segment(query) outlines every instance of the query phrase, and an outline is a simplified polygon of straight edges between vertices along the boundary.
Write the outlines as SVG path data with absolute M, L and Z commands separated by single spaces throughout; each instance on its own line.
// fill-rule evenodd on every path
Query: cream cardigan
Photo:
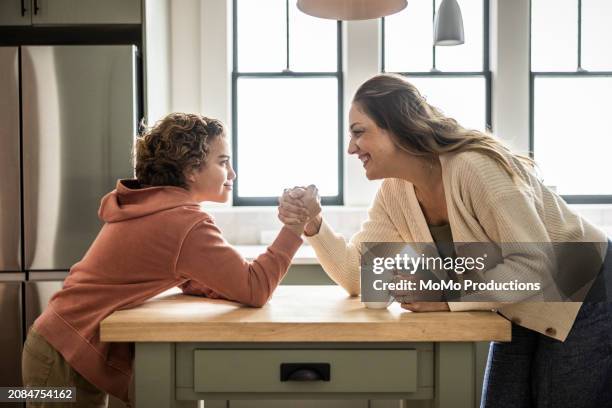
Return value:
M 599 242 L 602 261 L 607 247 L 607 235 L 572 211 L 562 199 L 544 186 L 532 172 L 515 162 L 518 169 L 528 177 L 532 192 L 528 194 L 516 184 L 496 161 L 475 151 L 444 155 L 440 157 L 449 222 L 455 242 Z M 411 183 L 398 179 L 384 179 L 360 231 L 354 235 L 348 243 L 324 221 L 318 234 L 307 238 L 327 274 L 354 297 L 360 293 L 360 251 L 362 242 L 434 242 Z M 504 316 L 516 323 L 564 342 L 582 304 L 574 302 L 530 303 L 449 302 L 451 311 L 497 309 Z M 502 254 L 504 261 L 494 268 L 503 275 L 533 272 L 544 266 L 534 262 L 534 257 L 508 260 L 511 254 Z

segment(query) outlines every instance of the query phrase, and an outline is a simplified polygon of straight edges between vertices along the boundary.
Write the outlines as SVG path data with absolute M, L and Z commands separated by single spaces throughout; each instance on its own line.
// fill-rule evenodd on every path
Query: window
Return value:
M 530 103 L 531 125 L 530 144 L 542 172 L 545 184 L 553 186 L 569 203 L 612 203 L 612 184 L 608 179 L 609 155 L 612 150 L 612 125 L 608 119 L 612 106 L 612 53 L 609 48 L 612 37 L 612 3 L 608 0 L 531 0 L 531 66 L 530 83 L 531 99 Z
M 233 163 L 238 176 L 234 184 L 234 205 L 275 205 L 283 188 L 312 183 L 317 185 L 324 204 L 342 204 L 343 191 L 342 178 L 342 97 L 343 89 L 341 47 L 341 23 L 312 17 L 298 11 L 294 0 L 233 0 L 233 66 L 232 83 Z
M 455 118 L 463 127 L 485 130 L 491 127 L 490 95 L 491 83 L 488 55 L 488 0 L 459 0 L 464 24 L 465 43 L 458 46 L 433 46 L 433 31 L 435 14 L 442 0 L 417 0 L 408 2 L 408 6 L 401 12 L 383 19 L 382 71 L 399 73 L 407 77 L 419 90 L 429 103 L 441 109 L 446 115 Z

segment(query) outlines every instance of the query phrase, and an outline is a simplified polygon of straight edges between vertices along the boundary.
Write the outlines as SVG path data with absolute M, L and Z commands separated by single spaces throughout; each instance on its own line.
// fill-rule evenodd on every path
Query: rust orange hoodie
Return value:
M 46 310 L 32 325 L 52 345 L 58 350 L 72 367 L 97 387 L 128 402 L 128 390 L 132 375 L 133 343 L 100 343 L 98 326 L 102 320 L 116 310 L 133 307 L 170 288 L 178 285 L 186 293 L 227 299 L 257 307 L 265 304 L 286 272 L 292 258 L 302 242 L 301 238 L 287 228 L 283 228 L 271 246 L 253 262 L 248 262 L 225 241 L 211 216 L 201 210 L 199 203 L 194 202 L 187 190 L 170 186 L 141 188 L 136 180 L 122 180 L 117 183 L 117 188 L 102 199 L 99 216 L 105 223 L 97 237 L 81 261 L 73 266 L 64 282 L 63 289 L 53 296 Z

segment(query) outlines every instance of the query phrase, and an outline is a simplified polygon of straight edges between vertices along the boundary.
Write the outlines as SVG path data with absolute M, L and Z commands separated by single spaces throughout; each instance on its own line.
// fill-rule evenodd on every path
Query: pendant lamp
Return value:
M 459 45 L 464 43 L 464 31 L 461 11 L 457 0 L 443 0 L 436 15 L 434 27 L 434 45 L 446 46 Z
M 362 20 L 378 18 L 396 13 L 404 9 L 407 5 L 407 0 L 297 0 L 297 8 L 306 14 L 316 17 L 335 20 Z

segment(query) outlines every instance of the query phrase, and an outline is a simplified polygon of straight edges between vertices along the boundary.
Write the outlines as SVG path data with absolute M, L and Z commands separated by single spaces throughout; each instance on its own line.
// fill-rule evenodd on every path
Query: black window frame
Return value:
M 578 13 L 577 18 L 578 22 L 577 31 L 578 38 L 577 47 L 577 64 L 576 71 L 533 71 L 531 63 L 532 33 L 532 19 L 533 1 L 530 0 L 529 5 L 529 70 L 530 74 L 529 91 L 529 146 L 531 158 L 535 158 L 535 136 L 534 132 L 535 118 L 534 110 L 535 104 L 535 81 L 537 77 L 560 78 L 602 77 L 612 77 L 612 71 L 588 71 L 582 68 L 582 0 L 577 0 Z M 568 204 L 612 204 L 612 195 L 560 195 Z
M 489 48 L 490 40 L 490 35 L 489 31 L 490 23 L 489 0 L 483 0 L 483 58 L 482 71 L 441 71 L 436 68 L 436 50 L 437 46 L 432 43 L 432 67 L 430 71 L 423 71 L 389 72 L 408 77 L 454 78 L 459 77 L 481 77 L 485 79 L 485 131 L 492 131 L 492 77 L 490 69 L 490 52 Z M 383 16 L 381 23 L 381 72 L 387 72 L 385 69 L 385 19 Z M 436 9 L 436 0 L 431 0 L 433 11 L 432 27 L 435 21 Z
M 342 22 L 337 20 L 337 67 L 335 72 L 294 72 L 289 69 L 290 48 L 289 37 L 289 0 L 285 0 L 286 28 L 286 61 L 285 70 L 278 72 L 238 72 L 238 49 L 237 0 L 233 0 L 232 9 L 232 53 L 233 57 L 232 80 L 232 163 L 237 175 L 233 192 L 233 206 L 274 206 L 278 204 L 278 197 L 240 197 L 238 193 L 240 178 L 238 159 L 238 137 L 239 133 L 237 99 L 237 85 L 238 79 L 243 77 L 258 78 L 336 78 L 338 85 L 338 155 L 337 159 L 338 173 L 338 193 L 334 196 L 322 196 L 321 205 L 344 205 L 344 164 L 343 145 L 344 123 L 344 85 L 342 51 Z

